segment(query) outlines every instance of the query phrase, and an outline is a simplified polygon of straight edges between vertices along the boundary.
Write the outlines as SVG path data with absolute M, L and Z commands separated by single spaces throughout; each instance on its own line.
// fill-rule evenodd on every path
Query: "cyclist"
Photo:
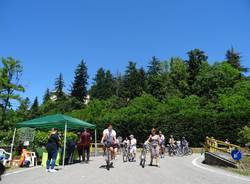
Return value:
M 170 134 L 169 143 L 171 145 L 175 144 L 175 140 L 172 134 L 171 136 Z
M 169 149 L 170 147 L 169 151 L 169 155 L 175 154 L 174 153 L 175 148 L 176 150 L 176 145 L 175 144 L 176 142 L 173 136 L 174 135 L 170 135 L 169 142 L 169 147 L 170 145 Z
M 159 155 L 160 143 L 160 139 L 159 135 L 155 134 L 157 133 L 155 128 L 154 127 L 151 131 L 151 133 L 147 141 L 148 142 L 150 143 L 151 147 L 151 159 L 150 164 L 152 167 L 153 163 L 153 159 L 156 159 L 156 163 L 157 167 L 160 167 L 159 162 Z
M 183 154 L 186 154 L 184 153 L 186 148 L 188 148 L 188 141 L 184 138 L 186 137 L 182 137 L 181 142 L 181 149 Z
M 113 130 L 112 124 L 109 124 L 108 128 L 103 131 L 103 135 L 101 141 L 101 142 L 104 146 L 104 151 L 106 147 L 107 148 L 111 151 L 111 159 L 114 159 L 116 155 L 117 151 L 117 149 L 113 147 L 115 147 L 115 145 L 116 141 L 117 143 L 116 136 L 116 132 L 117 131 Z
M 165 148 L 165 136 L 161 133 L 163 132 L 159 131 L 160 143 L 160 152 L 161 158 L 164 158 Z
M 137 141 L 134 137 L 134 135 L 131 135 L 129 136 L 130 138 L 129 142 L 130 148 L 129 152 L 130 150 L 130 154 L 132 154 L 132 159 L 133 157 L 134 161 L 137 161 L 135 160 L 136 156 L 136 147 Z
M 123 142 L 123 145 L 128 145 L 129 143 L 129 138 L 128 140 L 127 136 Z

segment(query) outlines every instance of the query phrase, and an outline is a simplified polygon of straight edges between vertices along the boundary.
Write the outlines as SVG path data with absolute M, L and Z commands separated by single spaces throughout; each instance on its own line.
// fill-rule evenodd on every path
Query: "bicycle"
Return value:
M 128 160 L 128 146 L 125 142 L 125 144 L 123 144 L 123 150 L 122 148 L 123 152 L 123 162 L 127 162 Z
M 183 156 L 193 155 L 191 154 L 193 154 L 193 150 L 187 146 L 184 146 L 182 152 Z
M 106 169 L 109 170 L 111 170 L 109 169 L 113 166 L 112 157 L 112 153 L 110 149 L 111 146 L 112 145 L 106 142 L 105 144 L 104 142 L 105 151 L 104 155 L 105 157 L 106 165 Z
M 173 156 L 177 154 L 177 151 L 174 145 L 172 144 L 168 144 L 167 147 L 168 152 L 169 156 Z
M 130 144 L 128 148 L 128 153 L 127 157 L 129 162 L 133 162 L 135 160 L 135 156 L 131 149 L 132 147 Z
M 148 146 L 149 145 L 144 143 L 143 146 L 143 148 L 141 152 L 140 159 L 140 164 L 142 167 L 143 169 L 145 166 L 146 160 L 146 156 L 149 149 Z
M 160 146 L 160 158 L 164 158 L 165 154 L 165 146 L 166 145 L 162 144 Z

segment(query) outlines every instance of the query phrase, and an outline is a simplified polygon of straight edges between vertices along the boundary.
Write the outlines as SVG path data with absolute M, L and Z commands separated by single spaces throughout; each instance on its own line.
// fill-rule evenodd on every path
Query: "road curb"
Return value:
M 249 181 L 250 183 L 250 177 L 240 176 L 242 175 L 235 175 L 237 174 L 227 172 L 223 170 L 219 170 L 217 167 L 216 169 L 210 168 L 206 167 L 208 166 L 202 165 L 202 163 L 197 160 L 202 159 L 202 157 L 200 156 L 192 160 L 192 165 L 193 165 L 198 168 L 214 173 L 222 175 L 229 177 L 232 177 L 240 180 Z

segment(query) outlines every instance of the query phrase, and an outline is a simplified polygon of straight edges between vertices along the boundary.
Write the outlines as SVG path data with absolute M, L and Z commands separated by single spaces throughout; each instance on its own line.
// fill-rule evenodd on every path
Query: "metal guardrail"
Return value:
M 214 139 L 216 138 L 210 137 L 212 138 L 206 137 L 205 147 L 205 151 L 209 152 L 214 153 L 217 151 L 219 151 L 225 153 L 230 154 L 233 149 L 240 149 L 240 146 L 233 144 L 225 142 L 218 140 Z

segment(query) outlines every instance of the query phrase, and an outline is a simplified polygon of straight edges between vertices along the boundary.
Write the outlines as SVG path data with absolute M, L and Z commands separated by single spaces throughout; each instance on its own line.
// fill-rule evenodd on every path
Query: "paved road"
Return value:
M 183 157 L 177 158 L 167 157 L 160 160 L 161 168 L 146 166 L 144 169 L 140 167 L 138 162 L 132 163 L 122 163 L 120 157 L 114 164 L 115 168 L 113 168 L 109 171 L 101 167 L 104 163 L 103 157 L 96 158 L 88 164 L 78 164 L 67 166 L 62 170 L 57 173 L 46 173 L 44 169 L 40 167 L 35 169 L 21 170 L 20 173 L 7 174 L 0 183 L 7 184 L 45 184 L 49 183 L 58 184 L 80 184 L 84 183 L 93 184 L 103 184 L 107 183 L 112 184 L 183 184 L 250 184 L 250 177 L 243 177 L 230 173 L 225 172 L 220 169 L 214 169 L 213 167 L 205 166 L 200 163 L 200 155 L 196 154 L 189 157 Z

